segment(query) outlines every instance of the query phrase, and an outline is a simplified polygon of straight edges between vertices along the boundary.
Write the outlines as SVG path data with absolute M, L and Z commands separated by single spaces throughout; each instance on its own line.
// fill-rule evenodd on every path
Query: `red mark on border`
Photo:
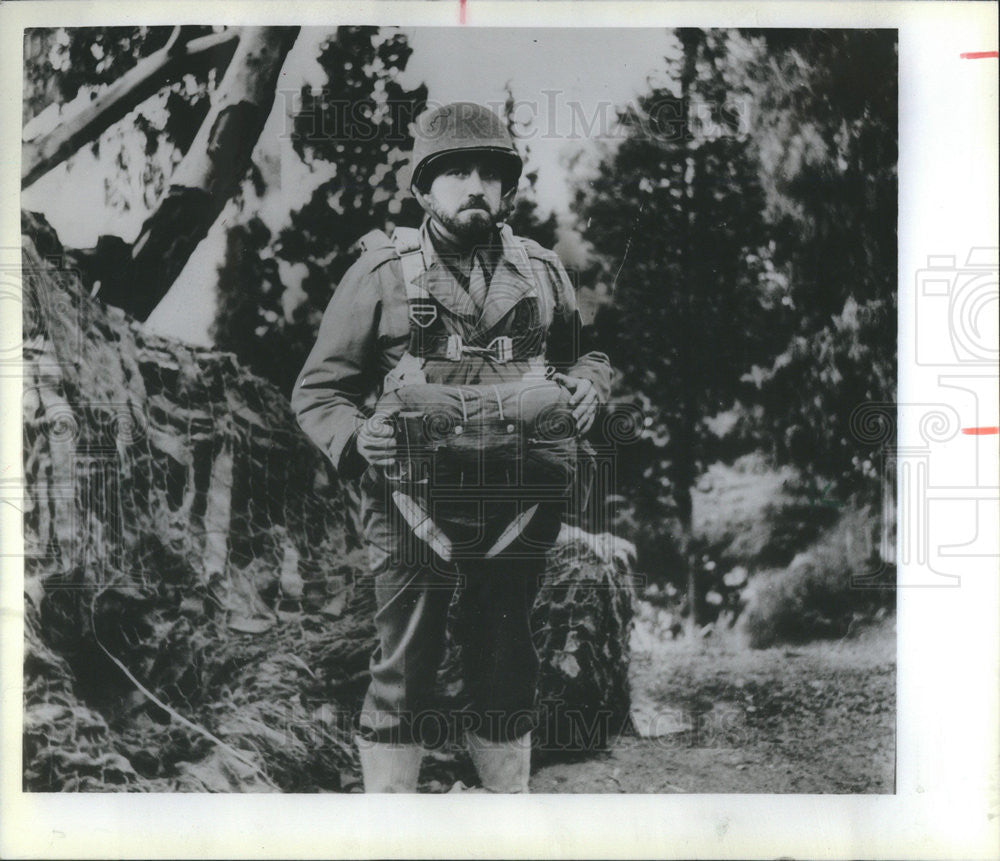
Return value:
M 998 51 L 994 50 L 995 51 L 965 52 L 960 54 L 960 59 L 975 59 L 998 58 Z
M 459 23 L 463 26 L 466 22 L 466 6 L 467 0 L 459 0 Z
M 961 433 L 968 435 L 994 435 L 1000 433 L 1000 427 L 981 427 L 963 428 Z

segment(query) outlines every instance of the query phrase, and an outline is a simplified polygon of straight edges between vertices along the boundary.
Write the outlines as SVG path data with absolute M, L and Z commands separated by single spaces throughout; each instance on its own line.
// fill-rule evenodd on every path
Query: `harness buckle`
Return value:
M 489 344 L 487 349 L 492 351 L 494 360 L 500 363 L 505 363 L 513 360 L 513 341 L 511 337 L 506 335 L 496 337 Z
M 409 301 L 409 319 L 420 328 L 425 329 L 432 325 L 438 319 L 438 312 L 436 304 L 432 301 L 418 299 Z

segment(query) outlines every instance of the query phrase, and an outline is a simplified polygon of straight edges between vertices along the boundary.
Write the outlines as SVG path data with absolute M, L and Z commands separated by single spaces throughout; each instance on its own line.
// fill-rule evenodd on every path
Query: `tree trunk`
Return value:
M 695 480 L 694 457 L 695 424 L 699 418 L 696 414 L 698 402 L 697 393 L 691 390 L 691 375 L 696 371 L 692 358 L 681 355 L 678 366 L 687 370 L 683 383 L 684 392 L 682 417 L 683 427 L 677 435 L 675 450 L 677 462 L 673 468 L 676 501 L 681 529 L 681 555 L 686 567 L 686 581 L 689 612 L 687 623 L 687 635 L 693 638 L 701 620 L 696 561 L 691 557 L 692 527 L 692 504 L 691 491 Z M 698 264 L 690 252 L 696 227 L 695 222 L 696 207 L 693 202 L 698 173 L 694 149 L 691 145 L 692 99 L 699 46 L 703 43 L 704 35 L 700 31 L 685 29 L 679 32 L 684 54 L 681 76 L 681 94 L 685 120 L 683 148 L 686 154 L 685 184 L 684 189 L 687 206 L 687 216 L 684 222 L 685 234 L 682 241 L 683 270 L 688 278 L 694 279 Z M 695 332 L 694 320 L 687 319 L 687 331 Z M 682 354 L 686 346 L 685 340 L 679 348 Z M 690 302 L 685 309 L 691 318 Z
M 693 535 L 692 524 L 692 489 L 694 482 L 693 455 L 693 446 L 689 445 L 691 435 L 685 429 L 675 435 L 676 456 L 670 472 L 670 479 L 674 489 L 674 498 L 680 530 L 679 541 L 679 555 L 683 561 L 688 607 L 687 634 L 693 638 L 702 619 L 700 597 L 697 579 L 697 561 L 692 556 L 691 548 Z
M 162 300 L 248 170 L 254 148 L 272 108 L 281 67 L 298 33 L 298 27 L 247 27 L 241 32 L 239 45 L 218 90 L 212 106 L 188 152 L 171 179 L 171 183 L 157 210 L 147 219 L 124 266 L 109 267 L 98 291 L 98 297 L 143 321 Z
M 182 41 L 182 29 L 177 28 L 167 45 L 142 60 L 115 82 L 86 108 L 59 125 L 50 133 L 22 145 L 21 188 L 26 188 L 86 144 L 100 136 L 104 131 L 164 86 L 183 74 L 196 73 L 213 67 L 226 68 L 236 47 L 237 30 L 231 30 L 194 39 L 188 42 Z

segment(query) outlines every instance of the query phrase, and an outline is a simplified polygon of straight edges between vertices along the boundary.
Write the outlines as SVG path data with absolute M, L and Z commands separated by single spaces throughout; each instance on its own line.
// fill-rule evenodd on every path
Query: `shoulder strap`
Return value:
M 396 226 L 392 232 L 392 242 L 399 252 L 401 254 L 420 249 L 420 233 L 419 229 L 410 227 Z
M 408 301 L 425 301 L 429 299 L 429 294 L 420 282 L 420 277 L 427 267 L 421 247 L 419 230 L 414 228 L 396 227 L 393 231 L 391 241 L 400 259 Z
M 373 229 L 361 237 L 358 241 L 362 253 L 391 248 L 393 247 L 393 242 L 385 232 L 380 229 Z
M 420 241 L 420 231 L 414 228 L 396 227 L 393 231 L 391 237 L 381 229 L 373 229 L 364 235 L 357 241 L 362 253 L 380 252 L 389 259 L 395 257 L 399 259 L 402 268 L 407 297 L 409 301 L 428 300 L 429 294 L 419 281 L 421 274 L 427 269 Z

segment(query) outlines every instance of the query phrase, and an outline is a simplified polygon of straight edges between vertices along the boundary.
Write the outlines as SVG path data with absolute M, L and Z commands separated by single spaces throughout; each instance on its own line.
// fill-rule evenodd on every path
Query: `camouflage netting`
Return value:
M 355 519 L 353 490 L 338 484 L 326 460 L 300 432 L 286 401 L 274 387 L 242 369 L 231 356 L 150 336 L 120 311 L 85 297 L 50 228 L 37 216 L 25 214 L 24 283 L 25 298 L 24 503 L 26 647 L 25 666 L 24 786 L 26 790 L 239 791 L 341 791 L 360 788 L 350 725 L 367 683 L 367 664 L 373 645 L 372 606 Z M 627 647 L 633 596 L 621 561 L 602 561 L 578 542 L 554 549 L 534 617 L 543 666 L 539 695 L 544 717 L 538 741 L 545 756 L 593 750 L 628 720 Z M 469 777 L 468 761 L 448 744 L 424 768 L 424 787 L 445 787 L 457 776 Z M 439 679 L 443 706 L 462 700 L 452 652 Z

